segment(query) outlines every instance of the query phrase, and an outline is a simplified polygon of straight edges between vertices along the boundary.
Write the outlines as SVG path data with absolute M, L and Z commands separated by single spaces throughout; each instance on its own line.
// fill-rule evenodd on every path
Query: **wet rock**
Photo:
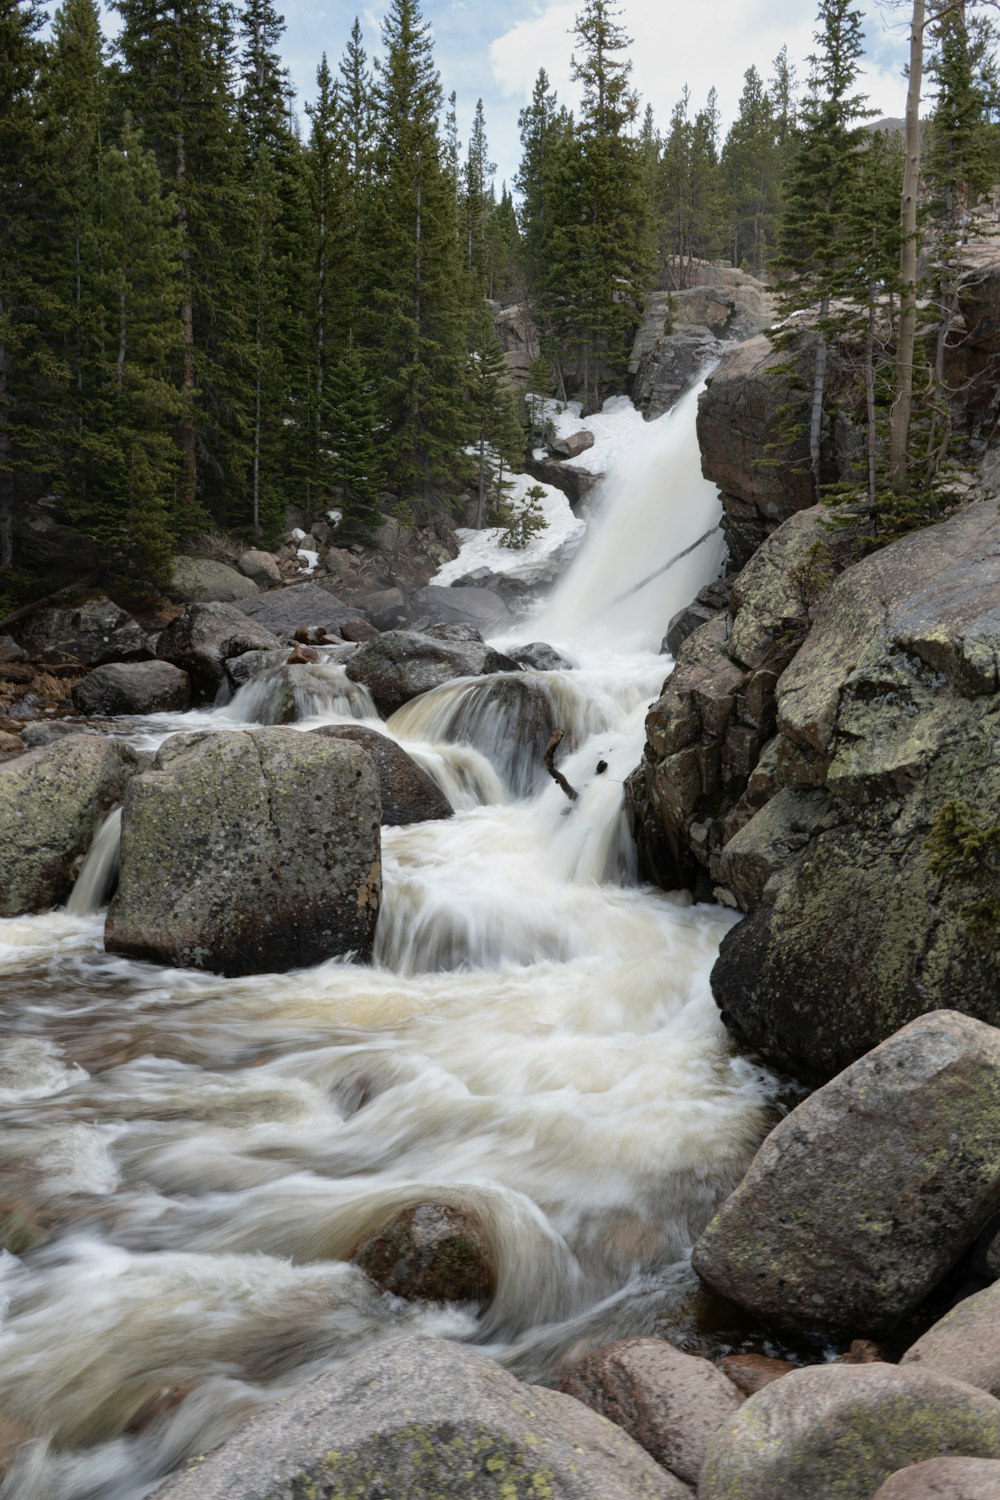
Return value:
M 512 625 L 513 617 L 502 599 L 490 590 L 472 587 L 444 587 L 429 585 L 415 592 L 412 603 L 414 615 L 425 616 L 432 623 L 456 623 L 473 625 L 485 636 L 498 633 Z
M 741 1406 L 741 1393 L 709 1361 L 680 1352 L 664 1340 L 652 1338 L 623 1339 L 596 1350 L 563 1376 L 557 1389 L 572 1396 L 622 1428 L 663 1467 L 690 1485 L 696 1485 L 712 1434 Z
M 367 590 L 356 590 L 352 595 L 352 600 L 355 607 L 361 610 L 366 618 L 380 631 L 389 631 L 399 628 L 409 619 L 410 612 L 403 591 L 396 587 Z
M 902 1363 L 919 1365 L 981 1388 L 1000 1398 L 1000 1284 L 995 1284 L 962 1300 L 916 1342 L 903 1357 Z
M 416 696 L 455 678 L 518 669 L 516 663 L 482 643 L 440 641 L 421 633 L 405 631 L 386 631 L 376 640 L 360 648 L 346 664 L 348 678 L 366 685 L 380 713 L 387 717 Z
M 930 1460 L 899 1470 L 882 1484 L 871 1500 L 996 1500 L 1000 1493 L 1000 1461 L 983 1458 L 942 1457 Z
M 544 783 L 547 775 L 544 763 L 545 751 L 557 726 L 552 701 L 544 684 L 528 675 L 501 676 L 477 685 L 456 702 L 450 717 L 438 729 L 448 742 L 471 744 L 481 751 L 493 764 L 514 797 L 526 797 Z
M 341 621 L 339 627 L 339 633 L 342 639 L 347 642 L 366 643 L 376 639 L 381 633 L 377 627 L 361 616 L 352 616 Z
M 163 660 L 150 662 L 110 664 L 98 668 L 72 687 L 71 694 L 74 706 L 79 714 L 90 716 L 138 715 L 185 710 L 191 701 L 191 684 L 187 673 Z
M 102 820 L 122 798 L 127 782 L 142 764 L 137 754 L 124 744 L 97 736 L 72 735 L 49 746 L 25 753 L 0 765 L 0 916 L 9 917 L 46 910 L 67 900 L 82 861 Z
M 288 647 L 280 646 L 269 650 L 252 650 L 228 659 L 224 662 L 225 676 L 234 692 L 254 677 L 271 668 L 279 667 L 288 662 Z
M 430 624 L 420 631 L 432 639 L 457 642 L 472 642 L 484 645 L 484 639 L 479 629 L 472 624 L 455 622 Z
M 776 1380 L 794 1372 L 797 1367 L 787 1361 L 758 1354 L 747 1353 L 727 1355 L 719 1363 L 719 1369 L 733 1385 L 746 1395 L 750 1395 Z
M 315 584 L 300 583 L 261 595 L 244 606 L 245 614 L 259 626 L 270 632 L 281 641 L 291 644 L 296 630 L 303 626 L 322 626 L 332 634 L 336 634 L 339 621 L 355 612 L 331 593 Z
M 554 648 L 543 642 L 533 642 L 509 652 L 512 659 L 520 665 L 541 671 L 558 671 L 571 670 L 573 665 Z
M 179 556 L 174 559 L 169 592 L 173 597 L 187 603 L 231 603 L 255 598 L 259 594 L 258 584 L 229 565 L 212 559 Z
M 25 725 L 21 733 L 21 740 L 27 749 L 37 749 L 54 744 L 72 736 L 84 735 L 97 736 L 103 732 L 95 726 L 72 721 L 53 720 L 44 722 L 36 722 Z
M 325 725 L 310 732 L 327 738 L 342 740 L 358 745 L 371 759 L 379 780 L 383 825 L 401 826 L 421 821 L 446 819 L 453 815 L 451 804 L 434 781 L 400 745 L 386 735 L 362 725 L 341 725 Z
M 32 614 L 22 631 L 22 640 L 33 658 L 49 663 L 74 659 L 86 666 L 97 666 L 108 662 L 140 660 L 149 656 L 143 631 L 135 619 L 105 596 L 97 596 L 72 607 L 47 609 Z
M 690 1492 L 620 1431 L 571 1398 L 522 1384 L 483 1355 L 463 1344 L 409 1337 L 378 1344 L 263 1412 L 213 1454 L 198 1460 L 154 1492 L 156 1500 L 237 1500 L 253 1491 L 283 1500 L 313 1492 L 370 1499 L 433 1496 L 450 1500 L 647 1500 L 689 1500 Z
M 423 1202 L 400 1211 L 387 1225 L 363 1242 L 350 1257 L 381 1289 L 406 1300 L 473 1303 L 485 1308 L 495 1295 L 497 1273 L 494 1248 L 479 1217 L 471 1209 L 443 1202 Z
M 281 572 L 277 562 L 272 554 L 258 549 L 251 549 L 242 553 L 237 560 L 237 567 L 240 573 L 254 582 L 259 588 L 264 589 L 281 586 Z
M 732 580 L 717 580 L 703 587 L 693 601 L 670 620 L 667 631 L 661 646 L 661 652 L 676 657 L 683 642 L 696 630 L 720 613 L 728 610 L 731 602 Z
M 161 632 L 157 645 L 157 657 L 189 673 L 196 696 L 212 700 L 224 679 L 226 661 L 250 651 L 276 649 L 282 644 L 276 636 L 232 605 L 223 603 L 191 604 Z
M 945 1454 L 992 1457 L 1000 1440 L 1000 1402 L 972 1387 L 936 1374 L 882 1364 L 862 1366 L 825 1365 L 799 1370 L 758 1392 L 714 1435 L 699 1483 L 698 1500 L 774 1500 L 774 1496 L 794 1496 L 801 1500 L 873 1496 L 882 1482 L 901 1467 Z
M 358 747 L 288 730 L 268 729 L 197 736 L 192 744 L 177 736 L 158 768 L 132 780 L 124 802 L 119 886 L 108 913 L 105 938 L 107 950 L 160 963 L 233 975 L 287 971 L 350 952 L 366 957 L 371 950 L 380 898 L 379 799 L 377 780 L 369 760 Z
M 1000 1031 L 954 1012 L 939 1012 L 919 1018 L 800 1104 L 766 1138 L 744 1179 L 695 1244 L 691 1263 L 710 1287 L 766 1321 L 782 1327 L 846 1334 L 890 1328 L 921 1301 L 974 1239 L 979 1227 L 1000 1205 L 1000 1161 L 994 1143 L 1000 1136 Z
M 26 748 L 21 736 L 5 731 L 0 731 L 0 757 L 6 759 L 23 753 Z

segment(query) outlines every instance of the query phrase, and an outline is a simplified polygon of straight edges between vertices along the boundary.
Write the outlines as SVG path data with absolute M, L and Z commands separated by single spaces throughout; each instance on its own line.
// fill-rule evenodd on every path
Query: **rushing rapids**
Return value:
M 691 1291 L 685 1253 L 719 1199 L 741 1174 L 764 1128 L 769 1081 L 729 1049 L 706 977 L 730 915 L 637 886 L 620 785 L 638 759 L 645 710 L 665 675 L 656 649 L 667 619 L 718 566 L 715 538 L 642 590 L 633 586 L 713 526 L 718 502 L 693 466 L 692 399 L 650 429 L 645 451 L 608 491 L 602 519 L 544 616 L 528 627 L 578 663 L 573 672 L 532 675 L 566 736 L 560 765 L 581 796 L 574 805 L 533 766 L 520 766 L 500 707 L 481 712 L 482 683 L 451 683 L 404 707 L 385 728 L 434 776 L 457 810 L 454 819 L 383 830 L 385 900 L 372 967 L 334 960 L 309 971 L 236 980 L 157 968 L 104 954 L 101 905 L 114 878 L 117 837 L 113 814 L 97 839 L 66 912 L 0 922 L 0 977 L 8 1039 L 0 1065 L 3 1255 L 0 1259 L 0 1449 L 18 1449 L 0 1490 L 2 1500 L 136 1500 L 183 1458 L 218 1441 L 263 1404 L 366 1341 L 413 1329 L 480 1343 L 523 1375 L 544 1379 L 569 1349 L 657 1326 Z M 470 1204 L 486 1226 L 498 1264 L 497 1295 L 479 1319 L 464 1308 L 409 1305 L 379 1293 L 347 1257 L 393 1210 L 429 1198 Z M 224 709 L 148 721 L 136 743 L 149 747 L 178 730 L 274 722 L 279 673 L 252 680 Z M 316 665 L 297 697 L 301 727 L 352 718 L 379 725 L 370 704 L 333 660 Z

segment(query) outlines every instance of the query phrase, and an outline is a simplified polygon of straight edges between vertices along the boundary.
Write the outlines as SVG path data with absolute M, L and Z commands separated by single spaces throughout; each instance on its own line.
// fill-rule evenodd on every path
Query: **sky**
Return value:
M 724 129 L 736 113 L 744 73 L 752 64 L 768 80 L 776 54 L 785 43 L 803 81 L 815 26 L 815 0 L 625 0 L 621 19 L 632 38 L 633 82 L 641 96 L 641 109 L 651 102 L 658 127 L 665 132 L 672 110 L 687 83 L 695 111 L 715 85 Z M 503 0 L 500 4 L 471 0 L 423 0 L 422 11 L 434 38 L 435 58 L 445 93 L 457 92 L 459 128 L 464 150 L 476 101 L 483 98 L 490 155 L 497 165 L 497 186 L 513 177 L 519 161 L 518 112 L 528 101 L 540 66 L 545 68 L 561 102 L 574 106 L 576 93 L 570 81 L 571 31 L 581 0 Z M 359 14 L 369 57 L 380 49 L 380 25 L 387 5 L 356 0 L 286 0 L 284 54 L 301 104 L 313 96 L 316 67 L 324 50 L 334 69 L 343 52 L 355 14 Z M 902 117 L 905 97 L 906 8 L 901 0 L 863 0 L 867 52 L 862 86 L 879 115 Z

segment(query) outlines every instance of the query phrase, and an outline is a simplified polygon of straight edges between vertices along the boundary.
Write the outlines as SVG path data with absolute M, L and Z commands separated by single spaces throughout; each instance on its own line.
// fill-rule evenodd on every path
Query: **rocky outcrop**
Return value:
M 187 603 L 228 603 L 255 598 L 259 592 L 257 583 L 226 563 L 206 558 L 179 556 L 174 559 L 169 592 L 174 598 Z
M 74 706 L 80 715 L 93 716 L 137 715 L 185 710 L 191 701 L 191 684 L 187 673 L 165 661 L 151 661 L 134 663 L 109 664 L 97 668 L 72 687 L 71 694 Z
M 698 1487 L 698 1500 L 785 1500 L 857 1500 L 873 1496 L 885 1479 L 902 1467 L 950 1453 L 992 1459 L 1000 1442 L 1000 1402 L 972 1387 L 936 1374 L 882 1364 L 862 1366 L 825 1365 L 800 1370 L 754 1394 L 713 1438 Z
M 742 1404 L 742 1395 L 710 1361 L 683 1353 L 662 1338 L 634 1338 L 621 1340 L 592 1352 L 563 1376 L 558 1389 L 579 1400 L 619 1426 L 641 1445 L 662 1467 L 686 1483 L 696 1486 L 712 1435 Z
M 517 387 L 524 387 L 527 383 L 530 368 L 539 355 L 540 345 L 538 334 L 526 304 L 517 304 L 502 308 L 494 302 L 491 306 L 496 332 L 502 347 L 510 378 Z
M 121 801 L 128 781 L 142 765 L 139 756 L 124 744 L 98 736 L 71 735 L 0 764 L 0 918 L 44 911 L 66 901 L 94 835 L 109 811 Z
M 105 940 L 108 951 L 170 965 L 205 969 L 229 975 L 275 972 L 312 965 L 341 953 L 370 954 L 380 899 L 380 807 L 377 779 L 368 758 L 358 747 L 288 730 L 275 729 L 177 737 L 167 742 L 154 770 L 132 779 L 124 801 L 119 886 L 108 913 Z
M 455 678 L 521 669 L 507 657 L 480 642 L 458 642 L 438 640 L 415 631 L 387 631 L 376 640 L 358 650 L 346 664 L 348 678 L 367 687 L 380 713 L 387 717 L 416 696 Z
M 483 1224 L 472 1209 L 444 1202 L 429 1201 L 416 1204 L 397 1213 L 390 1222 L 367 1238 L 349 1257 L 381 1289 L 409 1301 L 458 1302 L 487 1306 L 495 1295 L 497 1272 L 495 1251 Z
M 421 821 L 446 819 L 453 815 L 453 809 L 441 790 L 432 779 L 403 748 L 385 734 L 362 725 L 340 725 L 324 725 L 311 733 L 330 739 L 345 741 L 359 746 L 371 760 L 379 781 L 383 826 L 402 826 Z
M 410 1337 L 376 1345 L 263 1412 L 213 1454 L 199 1459 L 154 1492 L 155 1500 L 228 1500 L 255 1492 L 279 1500 L 309 1495 L 392 1497 L 442 1496 L 452 1500 L 641 1500 L 690 1500 L 690 1490 L 664 1471 L 624 1433 L 569 1397 L 523 1384 L 480 1353 L 460 1343 Z
M 277 649 L 282 644 L 277 637 L 258 623 L 251 620 L 233 605 L 221 603 L 191 604 L 161 632 L 157 645 L 157 657 L 189 673 L 196 696 L 213 699 L 224 679 L 226 661 L 250 651 Z
M 537 458 L 532 454 L 525 458 L 524 466 L 527 473 L 544 484 L 550 485 L 565 494 L 574 512 L 586 512 L 587 498 L 602 481 L 603 475 L 590 472 L 577 465 L 549 456 Z
M 844 1333 L 890 1328 L 919 1303 L 972 1242 L 979 1229 L 1000 1204 L 1000 1031 L 954 1012 L 938 1012 L 916 1020 L 799 1105 L 768 1135 L 744 1179 L 697 1241 L 691 1263 L 705 1283 L 765 1321 L 783 1327 Z
M 137 661 L 150 656 L 144 633 L 136 620 L 126 611 L 104 596 L 96 596 L 71 607 L 46 609 L 32 614 L 22 632 L 23 644 L 34 659 L 47 663 L 78 662 L 90 667 L 117 661 Z

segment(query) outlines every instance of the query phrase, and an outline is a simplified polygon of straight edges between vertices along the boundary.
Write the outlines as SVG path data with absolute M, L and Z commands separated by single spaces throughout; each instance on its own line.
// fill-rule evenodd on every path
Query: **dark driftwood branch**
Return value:
M 546 770 L 572 803 L 578 800 L 578 793 L 555 766 L 554 761 L 555 753 L 564 736 L 564 732 L 561 728 L 553 733 L 544 755 L 544 763 Z
M 694 551 L 719 530 L 718 525 L 708 530 L 693 543 L 677 554 L 662 566 L 619 595 L 611 601 L 611 608 L 615 607 L 637 593 L 651 582 L 664 574 L 678 562 Z
M 40 598 L 22 607 L 0 620 L 0 631 L 37 610 L 65 595 L 80 591 L 90 586 L 96 580 L 97 574 L 91 574 L 75 583 L 67 586 L 55 592 Z

